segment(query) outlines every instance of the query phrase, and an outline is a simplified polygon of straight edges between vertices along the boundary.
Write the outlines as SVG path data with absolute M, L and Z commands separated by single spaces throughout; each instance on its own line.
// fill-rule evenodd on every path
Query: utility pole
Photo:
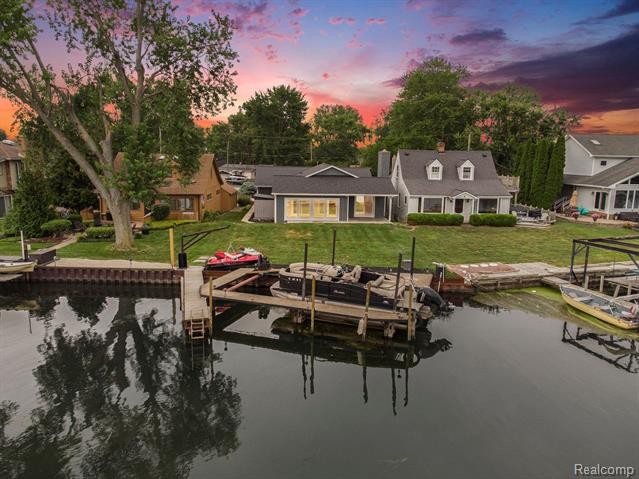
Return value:
M 227 137 L 226 154 L 226 164 L 230 163 L 229 162 L 229 153 L 230 141 L 230 137 Z
M 467 150 L 470 151 L 471 145 L 471 137 L 472 133 L 469 133 L 468 140 L 468 145 Z

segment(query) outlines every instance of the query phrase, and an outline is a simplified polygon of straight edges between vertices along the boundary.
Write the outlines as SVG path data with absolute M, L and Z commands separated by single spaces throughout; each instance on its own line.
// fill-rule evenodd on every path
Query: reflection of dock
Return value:
M 585 330 L 577 326 L 575 331 L 571 332 L 567 322 L 564 322 L 562 334 L 562 342 L 570 344 L 583 351 L 620 369 L 630 373 L 639 373 L 639 345 L 635 339 L 619 337 L 614 336 L 610 334 L 599 334 Z
M 236 344 L 267 349 L 300 356 L 303 387 L 302 388 L 304 400 L 316 392 L 316 377 L 315 364 L 317 360 L 327 362 L 356 365 L 361 368 L 363 402 L 368 402 L 368 384 L 367 373 L 369 368 L 385 368 L 390 372 L 391 402 L 393 414 L 397 414 L 397 380 L 403 377 L 404 387 L 403 405 L 408 406 L 408 394 L 409 370 L 417 366 L 422 359 L 430 358 L 439 352 L 448 350 L 452 344 L 444 338 L 431 341 L 430 331 L 423 331 L 416 342 L 395 341 L 371 335 L 364 341 L 351 329 L 324 323 L 318 325 L 314 334 L 304 325 L 295 323 L 289 315 L 274 320 L 271 326 L 271 333 L 277 337 L 259 335 L 237 331 L 230 331 L 226 328 L 247 314 L 251 309 L 245 305 L 239 305 L 216 318 L 213 336 L 215 340 Z

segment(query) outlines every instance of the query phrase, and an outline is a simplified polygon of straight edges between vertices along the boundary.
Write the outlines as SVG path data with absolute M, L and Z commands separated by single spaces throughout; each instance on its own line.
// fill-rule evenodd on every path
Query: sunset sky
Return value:
M 442 56 L 454 62 L 466 65 L 472 73 L 471 84 L 493 85 L 514 80 L 533 86 L 549 107 L 562 106 L 583 116 L 583 129 L 598 132 L 639 133 L 639 0 L 593 1 L 509 1 L 441 0 L 303 1 L 286 0 L 242 1 L 179 0 L 179 11 L 198 19 L 205 19 L 212 8 L 233 18 L 237 26 L 232 46 L 239 52 L 237 105 L 257 91 L 279 84 L 293 85 L 303 91 L 313 109 L 324 103 L 349 104 L 357 108 L 369 124 L 397 95 L 397 78 L 420 61 L 432 56 Z M 68 60 L 67 53 L 44 32 L 42 45 L 47 61 L 54 65 L 64 65 Z M 13 107 L 5 100 L 0 100 L 0 127 L 8 131 L 13 120 Z M 230 109 L 215 118 L 222 118 L 236 110 Z

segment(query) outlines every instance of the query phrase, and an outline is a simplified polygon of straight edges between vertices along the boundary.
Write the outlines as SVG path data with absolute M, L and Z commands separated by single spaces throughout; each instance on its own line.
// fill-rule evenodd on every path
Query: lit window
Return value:
M 356 196 L 355 204 L 354 217 L 372 217 L 374 214 L 374 196 Z

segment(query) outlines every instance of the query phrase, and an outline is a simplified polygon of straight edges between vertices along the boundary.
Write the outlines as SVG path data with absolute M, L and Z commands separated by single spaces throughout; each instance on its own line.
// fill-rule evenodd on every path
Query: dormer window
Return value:
M 442 178 L 443 165 L 437 160 L 434 160 L 431 164 L 427 166 L 427 175 L 429 180 L 441 180 Z
M 465 181 L 470 181 L 474 180 L 474 167 L 473 163 L 467 160 L 462 163 L 458 165 L 458 175 L 460 180 Z

